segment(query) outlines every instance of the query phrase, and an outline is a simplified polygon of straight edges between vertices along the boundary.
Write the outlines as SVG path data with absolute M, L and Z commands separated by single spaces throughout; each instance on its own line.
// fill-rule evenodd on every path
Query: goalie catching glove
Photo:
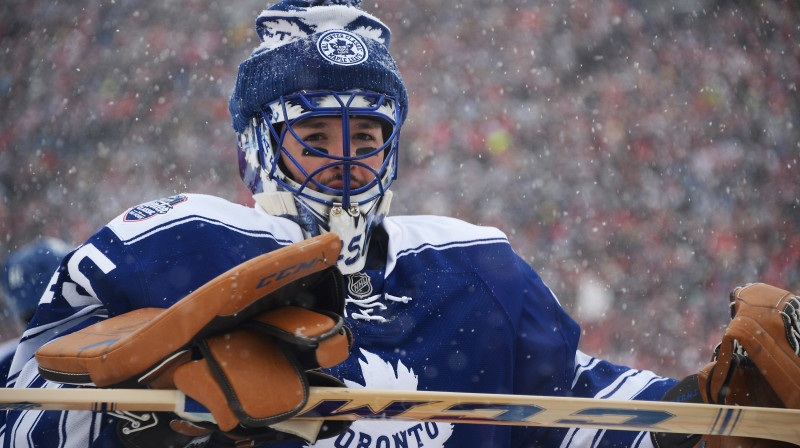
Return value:
M 756 283 L 737 288 L 730 294 L 730 308 L 732 320 L 715 352 L 712 362 L 705 366 L 698 374 L 687 377 L 665 395 L 664 401 L 686 401 L 684 397 L 690 397 L 689 401 L 740 406 L 772 407 L 800 409 L 800 297 L 779 288 L 761 283 Z M 748 448 L 795 447 L 791 444 L 750 438 L 652 433 L 652 441 L 657 448 L 722 447 Z
M 331 422 L 308 429 L 308 425 L 285 421 L 298 413 L 306 403 L 310 385 L 343 386 L 338 380 L 312 370 L 334 366 L 347 358 L 353 337 L 342 321 L 345 294 L 342 276 L 335 265 L 340 249 L 340 239 L 332 234 L 324 234 L 252 259 L 218 276 L 167 309 L 143 308 L 110 318 L 50 342 L 36 352 L 40 375 L 49 380 L 72 384 L 93 384 L 99 387 L 144 387 L 180 390 L 207 408 L 213 416 L 214 423 L 184 421 L 168 415 L 152 413 L 145 417 L 123 412 L 118 433 L 129 446 L 142 447 L 168 436 L 178 444 L 198 436 L 214 437 L 216 442 L 250 440 L 260 443 L 297 438 L 312 439 L 331 436 L 347 428 L 348 422 Z

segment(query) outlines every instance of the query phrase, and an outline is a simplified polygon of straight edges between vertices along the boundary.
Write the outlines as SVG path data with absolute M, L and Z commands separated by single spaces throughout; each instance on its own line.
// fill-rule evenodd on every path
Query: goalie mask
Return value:
M 395 63 L 388 51 L 390 30 L 377 19 L 358 8 L 360 0 L 284 0 L 263 11 L 256 21 L 256 29 L 263 43 L 240 65 L 236 85 L 229 106 L 238 140 L 240 175 L 260 206 L 273 215 L 286 217 L 298 223 L 307 237 L 326 232 L 336 233 L 343 242 L 338 267 L 346 275 L 363 269 L 370 234 L 388 212 L 391 195 L 388 189 L 396 175 L 399 131 L 407 113 L 407 92 Z M 336 128 L 336 141 L 319 145 L 297 130 L 314 120 L 323 121 Z M 369 126 L 370 142 L 364 137 L 363 126 Z
M 338 266 L 343 273 L 357 272 L 364 266 L 367 243 L 372 230 L 388 212 L 391 195 L 388 189 L 396 175 L 399 113 L 394 100 L 386 95 L 370 92 L 357 91 L 353 92 L 303 92 L 285 96 L 263 107 L 260 115 L 238 138 L 244 179 L 250 179 L 262 189 L 253 195 L 260 206 L 272 214 L 295 220 L 309 237 L 328 231 L 338 234 L 344 245 Z M 333 119 L 332 125 L 341 128 L 341 142 L 328 142 L 322 147 L 314 144 L 311 138 L 299 134 L 297 128 L 317 117 Z M 352 141 L 360 141 L 358 135 L 364 132 L 356 127 L 356 123 L 373 123 L 371 133 L 381 136 L 355 146 Z M 287 150 L 287 140 L 301 148 L 302 156 Z M 304 167 L 303 160 L 309 158 L 320 160 L 313 168 Z M 362 175 L 357 178 L 353 175 L 356 170 Z

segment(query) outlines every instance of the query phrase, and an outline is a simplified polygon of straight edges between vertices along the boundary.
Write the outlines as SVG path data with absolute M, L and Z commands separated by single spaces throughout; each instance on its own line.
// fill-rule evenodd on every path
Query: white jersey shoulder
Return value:
M 492 227 L 474 225 L 455 218 L 431 215 L 410 215 L 406 216 L 393 216 L 385 218 L 383 222 L 384 227 L 389 237 L 388 249 L 389 253 L 389 265 L 386 270 L 390 270 L 397 258 L 430 249 L 437 250 L 443 250 L 449 248 L 501 243 L 509 245 L 507 237 L 500 229 Z
M 129 242 L 157 231 L 163 230 L 192 221 L 197 221 L 229 228 L 240 232 L 257 234 L 269 233 L 280 239 L 299 241 L 303 239 L 299 226 L 289 220 L 269 215 L 258 206 L 254 208 L 231 202 L 219 197 L 201 194 L 184 193 L 141 204 L 127 210 L 112 220 L 107 226 L 111 230 L 124 242 Z
M 385 219 L 384 224 L 391 241 L 403 248 L 413 248 L 426 245 L 435 246 L 446 245 L 452 243 L 461 243 L 470 242 L 475 243 L 507 241 L 506 235 L 497 228 L 475 225 L 455 218 L 430 215 L 411 215 L 407 216 L 392 216 Z

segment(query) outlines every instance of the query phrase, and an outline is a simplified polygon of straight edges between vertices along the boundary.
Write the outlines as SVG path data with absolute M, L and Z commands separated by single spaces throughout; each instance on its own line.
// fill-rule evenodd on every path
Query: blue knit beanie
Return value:
M 303 90 L 324 90 L 343 91 L 357 89 L 371 90 L 394 96 L 403 113 L 401 120 L 406 119 L 408 96 L 397 66 L 388 51 L 391 33 L 388 27 L 377 18 L 358 8 L 362 0 L 283 0 L 263 11 L 256 20 L 256 29 L 263 43 L 239 67 L 236 85 L 229 103 L 234 130 L 239 133 L 243 132 L 252 118 L 258 115 L 260 107 L 285 95 Z

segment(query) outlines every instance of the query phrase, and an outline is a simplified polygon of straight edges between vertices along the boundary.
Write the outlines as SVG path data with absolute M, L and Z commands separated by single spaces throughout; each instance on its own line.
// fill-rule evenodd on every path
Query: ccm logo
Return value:
M 325 262 L 321 259 L 315 258 L 307 263 L 302 263 L 290 266 L 283 269 L 281 271 L 270 274 L 262 278 L 256 287 L 258 289 L 270 285 L 275 282 L 294 277 L 299 273 L 306 271 L 313 270 L 316 265 Z M 304 273 L 301 277 L 306 275 Z

